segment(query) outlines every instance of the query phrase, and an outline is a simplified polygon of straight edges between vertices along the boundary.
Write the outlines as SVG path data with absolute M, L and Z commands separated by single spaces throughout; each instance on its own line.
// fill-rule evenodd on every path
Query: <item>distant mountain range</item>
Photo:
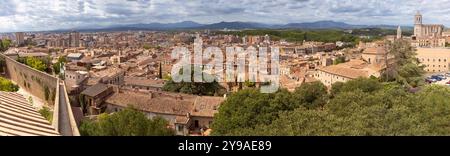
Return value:
M 211 29 L 215 30 L 224 29 L 236 29 L 240 30 L 245 29 L 347 29 L 370 28 L 397 29 L 397 26 L 391 25 L 356 25 L 348 24 L 343 22 L 327 21 L 323 21 L 300 23 L 291 23 L 283 25 L 271 24 L 267 24 L 252 22 L 222 22 L 210 24 L 202 24 L 191 21 L 182 21 L 184 22 L 172 23 L 157 23 L 139 24 L 119 25 L 115 25 L 106 27 L 92 28 L 76 28 L 61 30 L 54 30 L 57 31 L 68 31 L 73 30 L 85 32 L 88 31 L 116 31 L 139 30 L 171 30 L 204 29 Z M 412 30 L 412 26 L 402 26 L 402 30 Z

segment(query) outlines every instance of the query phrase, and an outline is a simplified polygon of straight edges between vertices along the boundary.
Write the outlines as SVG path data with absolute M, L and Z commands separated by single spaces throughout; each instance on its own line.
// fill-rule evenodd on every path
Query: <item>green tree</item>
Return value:
M 53 71 L 56 73 L 54 74 L 58 74 L 60 73 L 61 63 L 66 63 L 67 61 L 65 56 L 60 56 L 58 59 L 57 63 L 56 63 L 52 65 Z
M 316 82 L 306 83 L 302 84 L 301 86 L 296 88 L 293 94 L 294 99 L 300 104 L 304 105 L 309 108 L 317 107 L 318 106 L 322 106 L 325 104 L 328 97 L 326 85 L 325 87 L 321 82 L 317 81 Z
M 278 117 L 280 112 L 293 110 L 301 106 L 295 100 L 290 92 L 285 89 L 282 89 L 275 93 L 268 94 L 262 93 L 257 89 L 252 88 L 248 88 L 232 94 L 224 101 L 219 109 L 219 113 L 215 115 L 212 127 L 214 135 L 224 135 L 233 134 L 248 128 L 254 128 L 254 126 L 261 124 L 269 124 Z
M 192 68 L 191 73 L 191 82 L 175 82 L 170 78 L 164 85 L 162 89 L 163 91 L 174 92 L 178 92 L 187 94 L 206 95 L 212 96 L 215 95 L 221 95 L 225 94 L 225 90 L 217 81 L 209 82 L 194 82 L 194 73 Z M 206 73 L 203 73 L 202 77 L 209 77 L 212 76 Z M 180 74 L 182 74 L 182 70 L 180 70 Z
M 394 63 L 389 64 L 387 72 L 383 76 L 385 80 L 390 80 L 392 79 L 405 86 L 410 87 L 415 87 L 419 86 L 423 84 L 423 80 L 422 76 L 426 72 L 423 70 L 424 66 L 420 66 L 418 60 L 415 56 L 417 55 L 415 48 L 411 46 L 409 42 L 404 40 L 398 40 L 388 44 L 388 54 L 394 56 Z
M 25 64 L 31 67 L 32 68 L 33 68 L 40 71 L 45 71 L 47 68 L 47 64 L 43 61 L 37 58 L 33 57 L 26 57 L 24 61 L 22 62 Z
M 148 119 L 144 114 L 135 110 L 131 108 L 126 109 L 112 114 L 105 114 L 99 115 L 96 121 L 84 120 L 80 126 L 80 134 L 84 136 L 170 136 L 175 134 L 168 126 L 168 122 L 162 118 L 156 117 L 152 119 Z
M 338 82 L 332 85 L 331 94 L 333 96 L 341 92 L 345 92 L 349 91 L 360 90 L 364 92 L 371 92 L 376 91 L 383 88 L 383 86 L 377 79 L 367 78 L 356 78 L 358 79 L 354 79 L 347 82 L 346 83 Z
M 44 107 L 38 111 L 43 117 L 51 123 L 53 119 L 53 113 L 48 107 Z
M 11 40 L 7 39 L 3 40 L 0 40 L 0 51 L 4 51 L 8 49 L 9 48 L 11 44 Z
M 334 66 L 335 65 L 342 63 L 345 63 L 346 61 L 346 57 L 344 56 L 340 56 L 336 58 L 333 62 Z

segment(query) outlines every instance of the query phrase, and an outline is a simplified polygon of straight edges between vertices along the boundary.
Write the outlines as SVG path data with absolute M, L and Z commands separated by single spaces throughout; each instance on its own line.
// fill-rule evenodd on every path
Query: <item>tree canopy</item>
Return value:
M 168 122 L 162 118 L 156 117 L 152 119 L 148 119 L 144 114 L 131 108 L 128 108 L 121 111 L 117 112 L 113 114 L 103 114 L 99 115 L 97 121 L 84 120 L 80 126 L 80 134 L 84 136 L 170 136 L 175 134 L 168 126 Z
M 21 62 L 31 67 L 32 68 L 33 68 L 40 71 L 45 71 L 47 70 L 47 66 L 46 62 L 43 61 L 35 57 L 27 57 L 25 58 L 21 58 L 20 57 L 19 62 Z
M 4 51 L 8 49 L 9 48 L 11 44 L 11 40 L 7 39 L 3 39 L 5 40 L 0 40 L 0 51 Z
M 426 72 L 423 70 L 424 66 L 419 65 L 419 60 L 415 57 L 417 54 L 415 48 L 411 46 L 409 42 L 404 40 L 397 40 L 387 44 L 388 48 L 388 53 L 394 57 L 394 62 L 388 66 L 389 70 L 384 74 L 383 78 L 388 81 L 394 80 L 405 86 L 412 87 L 421 86 L 424 82 L 422 75 Z
M 66 63 L 67 61 L 65 56 L 60 56 L 58 59 L 57 63 L 53 64 L 52 67 L 55 74 L 59 74 L 60 73 L 61 63 Z
M 212 96 L 215 95 L 221 95 L 225 94 L 225 90 L 217 81 L 209 82 L 194 82 L 194 70 L 192 67 L 191 74 L 191 82 L 174 82 L 169 76 L 167 81 L 164 85 L 162 89 L 164 91 L 174 92 L 178 92 L 187 94 L 206 95 Z M 208 74 L 203 72 L 202 75 L 204 77 L 209 77 L 212 76 Z M 182 73 L 182 70 L 180 70 L 180 73 Z
M 213 125 L 213 135 L 312 135 L 316 136 L 329 135 L 337 136 L 369 135 L 373 136 L 388 135 L 450 135 L 450 103 L 448 99 L 450 92 L 450 87 L 433 85 L 425 86 L 419 91 L 415 93 L 411 93 L 400 84 L 395 82 L 381 83 L 375 79 L 365 78 L 360 78 L 343 83 L 334 84 L 330 93 L 317 97 L 327 97 L 325 101 L 319 100 L 324 105 L 320 107 L 308 107 L 310 103 L 306 100 L 301 101 L 294 97 L 300 93 L 301 88 L 311 90 L 306 88 L 317 85 L 309 84 L 299 88 L 292 93 L 282 91 L 272 94 L 262 94 L 255 90 L 244 90 L 229 96 L 219 109 L 219 113 L 215 117 Z M 319 93 L 309 94 L 301 94 L 308 98 Z

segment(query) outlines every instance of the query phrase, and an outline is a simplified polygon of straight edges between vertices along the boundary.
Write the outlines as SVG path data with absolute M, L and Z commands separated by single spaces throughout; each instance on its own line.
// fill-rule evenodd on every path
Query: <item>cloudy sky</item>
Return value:
M 413 14 L 419 9 L 424 16 L 424 23 L 438 23 L 450 26 L 450 0 L 0 0 L 0 32 L 27 31 L 65 29 L 85 27 L 95 27 L 119 24 L 145 23 L 158 22 L 165 23 L 187 21 L 193 21 L 201 23 L 211 23 L 223 21 L 247 21 L 274 24 L 282 24 L 300 22 L 307 22 L 323 20 L 330 20 L 356 24 L 371 24 L 412 25 Z

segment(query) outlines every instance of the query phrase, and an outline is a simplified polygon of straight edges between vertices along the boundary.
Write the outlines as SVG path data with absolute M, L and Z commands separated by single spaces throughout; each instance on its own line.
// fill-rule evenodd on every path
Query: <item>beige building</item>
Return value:
M 350 60 L 349 62 L 318 68 L 316 73 L 315 73 L 314 77 L 320 81 L 326 86 L 330 87 L 333 84 L 337 82 L 344 82 L 361 77 L 372 77 L 370 76 L 378 77 L 381 75 L 381 71 L 384 70 L 382 66 L 378 64 L 369 64 L 366 62 L 362 60 Z
M 385 43 L 382 41 L 377 41 L 379 42 L 374 42 L 366 45 L 361 56 L 363 60 L 370 64 L 382 65 L 386 64 L 386 60 L 390 60 L 393 59 L 393 56 L 389 55 L 387 55 L 387 52 L 385 47 Z
M 450 49 L 446 49 L 440 48 L 442 49 L 434 48 L 418 48 L 417 51 L 417 56 L 416 56 L 421 64 L 425 66 L 425 68 L 424 68 L 426 72 L 446 72 L 450 71 L 449 69 L 450 59 Z
M 24 40 L 24 33 L 22 32 L 16 32 L 15 35 L 16 43 L 17 45 L 21 45 L 25 43 Z

